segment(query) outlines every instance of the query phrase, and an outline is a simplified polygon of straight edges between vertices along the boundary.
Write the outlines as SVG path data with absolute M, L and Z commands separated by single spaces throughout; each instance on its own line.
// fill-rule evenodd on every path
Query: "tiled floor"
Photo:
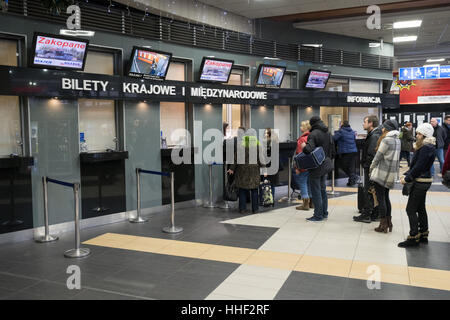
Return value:
M 207 299 L 212 300 L 269 299 L 450 299 L 450 205 L 447 192 L 438 185 L 433 185 L 427 199 L 430 228 L 430 243 L 417 248 L 405 250 L 396 246 L 408 234 L 408 220 L 404 210 L 407 198 L 401 195 L 399 186 L 390 193 L 393 206 L 393 233 L 383 234 L 374 232 L 375 223 L 367 224 L 352 222 L 352 216 L 356 214 L 356 189 L 347 187 L 338 180 L 337 196 L 329 199 L 329 220 L 324 222 L 312 223 L 305 220 L 313 212 L 297 211 L 293 203 L 279 202 L 273 210 L 263 210 L 260 214 L 243 216 L 232 210 L 196 208 L 177 210 L 176 223 L 184 227 L 184 232 L 177 235 L 164 234 L 160 229 L 168 223 L 168 213 L 153 215 L 147 224 L 118 223 L 82 230 L 83 246 L 91 248 L 92 254 L 88 258 L 71 260 L 63 257 L 63 252 L 73 246 L 73 233 L 64 234 L 54 243 L 40 244 L 29 241 L 0 246 L 0 299 Z M 69 275 L 66 271 L 69 265 L 79 265 L 81 272 L 81 290 L 69 290 L 65 284 Z M 369 289 L 370 284 L 380 276 L 380 289 Z

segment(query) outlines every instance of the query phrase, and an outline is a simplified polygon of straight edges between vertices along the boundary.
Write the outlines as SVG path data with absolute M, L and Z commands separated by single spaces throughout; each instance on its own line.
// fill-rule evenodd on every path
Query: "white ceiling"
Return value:
M 292 14 L 328 10 L 333 10 L 343 8 L 366 6 L 377 4 L 400 2 L 406 1 L 404 0 L 199 0 L 202 2 L 222 9 L 231 12 L 251 18 L 261 18 Z

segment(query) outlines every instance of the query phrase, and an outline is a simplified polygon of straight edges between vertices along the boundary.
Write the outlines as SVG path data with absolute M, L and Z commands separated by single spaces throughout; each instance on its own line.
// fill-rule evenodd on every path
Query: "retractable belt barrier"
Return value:
M 205 202 L 204 206 L 202 207 L 209 208 L 214 208 L 218 206 L 213 202 L 213 192 L 212 187 L 213 189 L 212 176 L 212 167 L 215 165 L 224 165 L 221 163 L 219 164 L 215 162 L 208 164 L 209 168 L 209 200 Z
M 63 255 L 68 258 L 79 258 L 87 256 L 90 254 L 90 249 L 80 247 L 80 204 L 79 197 L 80 183 L 71 183 L 49 178 L 44 176 L 42 178 L 44 194 L 44 209 L 45 231 L 45 235 L 42 237 L 35 240 L 41 243 L 54 241 L 59 238 L 54 236 L 49 235 L 49 226 L 48 203 L 48 182 L 67 187 L 72 188 L 74 193 L 75 213 L 75 248 L 68 250 Z
M 136 168 L 137 193 L 137 213 L 135 218 L 130 218 L 129 222 L 136 223 L 141 223 L 149 221 L 141 217 L 141 200 L 140 177 L 140 173 L 170 177 L 171 183 L 171 225 L 162 229 L 164 232 L 173 234 L 182 232 L 183 228 L 175 226 L 175 210 L 174 187 L 174 172 L 161 172 L 157 171 L 145 170 L 140 168 Z

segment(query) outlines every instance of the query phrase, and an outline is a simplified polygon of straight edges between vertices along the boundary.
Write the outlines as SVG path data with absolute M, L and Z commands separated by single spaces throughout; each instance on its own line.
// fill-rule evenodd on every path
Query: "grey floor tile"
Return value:
M 0 273 L 0 288 L 15 291 L 21 290 L 27 287 L 31 286 L 41 281 L 39 280 L 26 278 L 24 277 L 13 275 L 2 273 Z
M 446 270 L 450 271 L 450 243 L 430 241 L 428 244 L 422 244 L 417 248 L 407 249 L 406 252 L 408 266 L 415 267 L 437 269 Z
M 115 293 L 101 291 L 88 289 L 83 289 L 80 293 L 71 298 L 71 300 L 143 300 L 137 297 L 127 295 L 123 295 Z
M 4 299 L 11 295 L 15 293 L 16 291 L 6 289 L 2 288 L 0 288 L 0 299 Z
M 79 293 L 79 289 L 75 289 L 69 290 L 66 284 L 54 283 L 55 282 L 42 281 L 33 286 L 27 288 L 23 290 L 25 293 L 35 295 L 41 297 L 45 299 L 65 300 L 75 296 Z

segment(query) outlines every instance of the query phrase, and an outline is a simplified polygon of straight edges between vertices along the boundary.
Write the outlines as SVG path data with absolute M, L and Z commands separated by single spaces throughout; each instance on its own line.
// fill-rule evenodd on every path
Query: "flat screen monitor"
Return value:
M 234 62 L 231 60 L 219 59 L 204 57 L 200 69 L 200 81 L 203 82 L 224 83 L 228 82 Z
M 153 50 L 146 48 L 134 47 L 132 52 L 128 74 L 128 76 L 145 78 L 148 79 L 159 79 L 164 80 L 166 77 L 170 63 L 172 55 L 172 53 L 165 52 Z
M 35 33 L 34 36 L 32 53 L 31 58 L 31 66 L 34 67 L 54 69 L 67 69 L 83 71 L 84 69 L 89 42 L 88 40 L 71 37 L 39 33 Z
M 286 69 L 285 67 L 268 65 L 261 64 L 258 69 L 257 76 L 256 84 L 258 85 L 272 87 L 280 87 L 282 83 Z
M 309 70 L 307 77 L 307 82 L 306 80 L 305 88 L 318 89 L 325 89 L 326 86 L 331 74 L 331 72 L 318 70 Z

